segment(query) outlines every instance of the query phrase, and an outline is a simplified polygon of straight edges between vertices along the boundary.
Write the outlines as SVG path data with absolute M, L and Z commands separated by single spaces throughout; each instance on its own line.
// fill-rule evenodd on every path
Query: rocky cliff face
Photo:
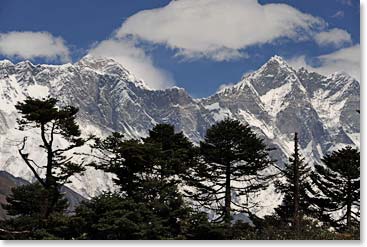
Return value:
M 229 117 L 237 119 L 252 126 L 265 140 L 270 146 L 278 148 L 272 154 L 281 164 L 292 151 L 292 140 L 294 131 L 299 133 L 303 153 L 310 162 L 319 162 L 321 156 L 329 151 L 342 145 L 352 145 L 359 146 L 359 115 L 356 111 L 359 107 L 360 83 L 348 75 L 340 73 L 325 76 L 302 69 L 297 71 L 291 67 L 280 57 L 276 56 L 272 58 L 257 71 L 244 76 L 238 84 L 226 88 L 207 98 L 194 100 L 184 89 L 175 87 L 167 90 L 150 90 L 143 81 L 137 79 L 121 65 L 110 59 L 87 56 L 75 64 L 56 65 L 34 65 L 27 61 L 14 64 L 6 60 L 0 62 L 0 168 L 18 176 L 31 180 L 31 175 L 17 155 L 16 148 L 24 133 L 15 130 L 17 114 L 14 105 L 19 101 L 24 100 L 26 96 L 42 97 L 50 95 L 59 99 L 62 104 L 72 104 L 80 107 L 79 122 L 85 135 L 89 133 L 105 135 L 112 131 L 121 131 L 129 138 L 136 138 L 146 135 L 148 130 L 158 123 L 170 123 L 183 132 L 196 143 L 203 137 L 207 128 L 217 121 Z M 114 188 L 109 175 L 89 169 L 84 176 L 75 178 L 71 187 L 85 196 L 91 196 L 105 189 Z M 37 150 L 38 137 L 37 133 L 27 133 L 33 141 L 27 148 Z M 37 160 L 44 159 L 43 155 L 32 152 Z

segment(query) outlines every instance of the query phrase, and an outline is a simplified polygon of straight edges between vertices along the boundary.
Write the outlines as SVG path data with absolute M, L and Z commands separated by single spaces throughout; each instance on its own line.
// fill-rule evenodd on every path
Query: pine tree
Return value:
M 351 231 L 353 227 L 359 228 L 360 206 L 360 154 L 358 150 L 351 147 L 347 147 L 337 151 L 334 151 L 330 154 L 326 155 L 322 160 L 323 164 L 319 165 L 315 165 L 315 171 L 312 175 L 312 180 L 317 189 L 312 191 L 315 197 L 314 202 L 320 212 L 324 216 L 323 220 L 328 221 L 333 226 L 341 230 Z M 336 218 L 333 214 L 336 212 L 342 212 L 342 217 Z
M 149 187 L 149 183 L 152 172 L 149 170 L 151 165 L 150 162 L 153 158 L 153 154 L 150 149 L 145 146 L 139 140 L 124 140 L 124 136 L 119 133 L 113 133 L 105 139 L 95 138 L 95 142 L 92 146 L 95 151 L 93 156 L 97 159 L 91 164 L 96 168 L 115 174 L 117 176 L 113 180 L 119 188 L 122 196 L 138 201 L 143 201 L 146 197 L 146 187 Z
M 76 233 L 76 238 L 85 239 L 110 240 L 118 240 L 139 239 L 143 240 L 150 239 L 159 239 L 167 237 L 167 226 L 164 225 L 162 221 L 145 203 L 137 202 L 122 197 L 119 194 L 105 193 L 93 198 L 89 201 L 82 202 L 80 206 L 76 210 L 72 225 Z
M 194 186 L 195 192 L 185 190 L 199 205 L 209 210 L 215 211 L 219 216 L 215 221 L 229 223 L 231 222 L 231 214 L 234 212 L 248 212 L 253 205 L 250 205 L 249 199 L 250 193 L 255 193 L 267 187 L 271 176 L 261 173 L 273 163 L 268 154 L 268 150 L 262 139 L 258 138 L 248 125 L 244 125 L 236 120 L 232 120 L 228 118 L 208 128 L 204 141 L 200 143 L 200 156 L 198 160 L 198 165 L 194 167 L 191 172 L 192 179 L 189 185 Z M 241 204 L 235 199 L 245 195 L 247 202 Z
M 45 204 L 44 206 L 45 197 L 47 194 L 43 186 L 36 182 L 36 183 L 12 188 L 12 192 L 6 199 L 7 203 L 3 205 L 6 210 L 8 215 L 13 216 L 20 216 L 24 217 L 28 216 L 36 218 L 40 218 L 41 215 L 44 211 Z M 67 207 L 68 204 L 66 199 L 61 198 L 61 194 L 55 206 L 55 211 L 64 211 Z
M 31 154 L 27 152 L 27 137 L 24 137 L 21 147 L 19 149 L 19 153 L 26 164 L 45 191 L 43 218 L 47 218 L 53 210 L 60 196 L 59 190 L 62 185 L 68 182 L 70 177 L 84 171 L 83 165 L 72 161 L 72 158 L 65 153 L 85 144 L 85 140 L 80 137 L 81 133 L 75 119 L 78 109 L 72 106 L 56 107 L 57 100 L 53 98 L 39 99 L 28 97 L 25 101 L 17 104 L 16 108 L 22 116 L 18 121 L 19 129 L 23 131 L 30 129 L 35 129 L 39 130 L 40 136 L 40 149 L 46 153 L 47 158 L 45 164 L 38 164 L 31 158 Z M 65 140 L 69 145 L 63 148 L 55 145 L 54 141 L 57 136 Z
M 298 136 L 295 132 L 294 141 L 294 152 L 289 160 L 289 163 L 286 163 L 283 169 L 280 169 L 281 174 L 285 180 L 283 181 L 275 181 L 276 189 L 280 192 L 284 194 L 284 197 L 281 205 L 277 208 L 275 210 L 282 220 L 287 223 L 291 223 L 293 228 L 298 235 L 300 231 L 300 224 L 304 214 L 307 213 L 309 205 L 309 198 L 306 191 L 309 187 L 309 181 L 308 181 L 311 169 L 301 156 L 300 152 L 298 145 Z
M 143 142 L 148 145 L 155 148 L 155 154 L 157 161 L 155 164 L 162 179 L 174 179 L 174 177 L 185 177 L 188 168 L 192 166 L 195 150 L 191 141 L 181 132 L 175 133 L 174 126 L 167 124 L 159 124 L 155 126 L 149 132 L 149 136 L 143 139 Z
M 192 157 L 189 153 L 193 146 L 182 133 L 175 133 L 173 126 L 165 125 L 157 125 L 149 132 L 149 136 L 141 141 L 137 140 L 124 140 L 123 135 L 115 133 L 105 139 L 97 139 L 93 146 L 97 151 L 94 155 L 97 159 L 93 165 L 97 168 L 116 174 L 115 183 L 119 186 L 122 198 L 137 203 L 144 203 L 152 212 L 157 217 L 170 229 L 168 237 L 176 236 L 182 233 L 185 220 L 189 215 L 190 210 L 186 205 L 178 188 L 181 181 L 180 177 L 186 170 L 184 168 Z
M 66 210 L 68 203 L 66 199 L 62 198 L 62 194 L 59 194 L 59 196 L 53 210 L 54 212 L 50 214 L 47 221 L 43 219 L 46 205 L 44 203 L 48 194 L 42 185 L 37 182 L 35 183 L 12 188 L 12 192 L 6 199 L 7 203 L 2 205 L 10 217 L 3 222 L 4 227 L 8 233 L 7 239 L 14 237 L 18 239 L 55 239 L 64 236 L 65 238 L 67 225 L 62 223 L 69 218 L 62 213 Z

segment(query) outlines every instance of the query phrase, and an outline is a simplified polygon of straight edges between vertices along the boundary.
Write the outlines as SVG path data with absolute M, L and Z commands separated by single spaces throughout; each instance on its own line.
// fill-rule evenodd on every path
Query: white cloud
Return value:
M 321 46 L 332 45 L 336 47 L 340 47 L 344 45 L 345 44 L 350 44 L 352 43 L 352 39 L 350 34 L 344 30 L 338 28 L 334 28 L 324 32 L 321 32 L 315 35 L 315 42 Z
M 349 74 L 355 78 L 360 81 L 361 77 L 360 68 L 360 44 L 349 47 L 341 49 L 329 54 L 323 55 L 316 58 L 320 61 L 320 66 L 313 66 L 306 62 L 306 56 L 301 56 L 293 58 L 288 60 L 289 64 L 296 68 L 304 67 L 309 70 L 317 72 L 321 74 L 326 75 L 336 72 L 345 72 Z
M 16 57 L 24 59 L 43 58 L 50 60 L 60 60 L 64 62 L 70 61 L 70 54 L 69 50 L 66 45 L 64 40 L 60 37 L 56 37 L 51 34 L 47 32 L 31 32 L 27 31 L 21 32 L 13 31 L 15 32 L 0 33 L 0 54 L 11 57 Z
M 249 57 L 247 53 L 242 51 L 241 51 L 234 49 L 222 48 L 216 50 L 210 51 L 204 52 L 206 53 L 183 49 L 179 50 L 176 54 L 176 56 L 185 58 L 183 59 L 185 60 L 194 60 L 198 58 L 207 58 L 216 61 L 231 61 Z
M 170 2 L 167 6 L 156 9 L 142 11 L 128 18 L 117 31 L 116 34 L 119 38 L 131 35 L 150 42 L 164 45 L 177 50 L 177 54 L 190 59 L 204 57 L 219 61 L 241 58 L 247 55 L 239 51 L 250 46 L 274 42 L 279 39 L 284 38 L 298 41 L 312 38 L 315 31 L 325 27 L 325 22 L 319 18 L 301 12 L 287 4 L 269 4 L 261 5 L 255 0 L 182 0 Z
M 112 58 L 118 62 L 122 65 L 138 78 L 143 80 L 150 88 L 155 89 L 160 89 L 169 87 L 174 84 L 173 78 L 166 72 L 154 66 L 153 62 L 150 56 L 146 54 L 144 50 L 136 46 L 132 40 L 128 39 L 109 39 L 99 43 L 89 51 L 89 54 L 99 56 Z
M 345 15 L 344 11 L 340 11 L 342 10 L 338 11 L 331 17 L 334 18 L 343 18 Z

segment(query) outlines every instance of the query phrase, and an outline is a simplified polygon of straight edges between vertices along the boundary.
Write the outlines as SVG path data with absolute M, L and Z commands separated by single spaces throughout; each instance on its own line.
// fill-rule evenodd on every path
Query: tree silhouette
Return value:
M 78 125 L 75 120 L 78 109 L 72 106 L 57 107 L 57 100 L 53 98 L 38 99 L 29 97 L 23 102 L 19 102 L 16 106 L 16 108 L 23 118 L 18 119 L 19 129 L 23 131 L 30 129 L 34 129 L 39 130 L 40 140 L 39 148 L 45 152 L 47 157 L 45 164 L 36 163 L 30 156 L 31 154 L 26 150 L 28 136 L 24 137 L 23 141 L 19 149 L 19 153 L 28 167 L 33 173 L 38 182 L 42 185 L 45 190 L 46 195 L 44 201 L 45 208 L 43 214 L 43 218 L 48 218 L 59 198 L 59 190 L 61 186 L 68 182 L 70 177 L 84 171 L 83 164 L 72 161 L 72 157 L 66 153 L 85 144 L 85 140 L 80 137 L 81 133 Z M 55 145 L 55 137 L 61 138 L 69 144 L 65 147 L 60 147 Z
M 232 120 L 228 118 L 208 128 L 204 141 L 200 143 L 200 156 L 197 166 L 192 169 L 192 180 L 189 184 L 195 188 L 194 192 L 186 189 L 187 194 L 203 207 L 216 212 L 219 216 L 216 221 L 221 222 L 223 221 L 228 224 L 231 222 L 233 212 L 244 212 L 248 213 L 251 206 L 249 200 L 249 196 L 267 187 L 271 177 L 262 172 L 273 163 L 268 154 L 268 150 L 262 139 L 258 138 L 248 125 L 244 125 L 236 120 Z M 242 196 L 246 197 L 245 202 L 239 203 L 237 199 Z

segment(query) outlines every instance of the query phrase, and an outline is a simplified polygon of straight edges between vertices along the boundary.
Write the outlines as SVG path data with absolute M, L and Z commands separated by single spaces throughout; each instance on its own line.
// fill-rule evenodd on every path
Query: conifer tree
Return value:
M 184 178 L 188 168 L 191 167 L 194 160 L 194 156 L 195 150 L 191 141 L 181 132 L 175 133 L 174 126 L 167 124 L 159 124 L 155 126 L 149 132 L 149 136 L 143 139 L 143 142 L 148 145 L 149 145 L 155 149 L 154 153 L 157 161 L 155 164 L 156 168 L 160 174 L 161 179 L 168 179 L 172 180 L 176 177 Z
M 7 203 L 2 205 L 4 209 L 6 209 L 9 217 L 3 222 L 3 225 L 10 238 L 15 237 L 19 239 L 40 239 L 51 238 L 55 239 L 59 237 L 64 236 L 68 233 L 64 229 L 68 227 L 62 223 L 69 218 L 63 214 L 68 206 L 67 200 L 60 194 L 55 205 L 54 206 L 53 211 L 48 218 L 44 221 L 44 214 L 46 205 L 44 203 L 48 194 L 44 187 L 39 182 L 12 188 L 12 192 L 6 199 Z
M 153 214 L 161 220 L 168 226 L 172 235 L 178 235 L 181 231 L 185 218 L 189 217 L 189 209 L 184 202 L 181 194 L 178 190 L 178 185 L 182 180 L 178 178 L 187 170 L 183 168 L 188 164 L 188 160 L 192 159 L 192 155 L 188 155 L 193 147 L 191 143 L 182 133 L 175 133 L 173 126 L 167 125 L 157 125 L 149 132 L 149 136 L 141 141 L 137 140 L 124 140 L 123 135 L 115 133 L 105 139 L 97 139 L 93 146 L 98 152 L 94 155 L 97 159 L 93 165 L 97 168 L 116 174 L 115 183 L 119 186 L 122 198 L 133 203 L 144 203 L 147 207 L 151 209 Z
M 294 152 L 289 159 L 289 163 L 286 163 L 283 169 L 279 169 L 285 181 L 275 181 L 276 189 L 280 192 L 284 194 L 284 197 L 282 203 L 279 207 L 275 209 L 276 212 L 285 223 L 291 223 L 294 230 L 299 233 L 300 228 L 300 224 L 304 214 L 307 213 L 309 205 L 309 199 L 306 192 L 309 187 L 309 181 L 308 181 L 311 169 L 301 156 L 298 144 L 298 136 L 295 132 L 294 139 Z
M 150 163 L 153 153 L 138 140 L 124 140 L 124 136 L 120 133 L 113 133 L 104 139 L 95 138 L 95 142 L 92 146 L 96 152 L 93 156 L 97 159 L 91 164 L 96 168 L 115 174 L 117 176 L 113 180 L 119 188 L 122 196 L 128 198 L 138 201 L 146 200 L 146 187 L 148 187 L 152 171 L 149 171 Z
M 200 143 L 200 157 L 197 164 L 191 172 L 192 179 L 189 185 L 194 186 L 195 192 L 186 190 L 187 194 L 203 207 L 209 210 L 213 210 L 219 215 L 215 221 L 224 222 L 230 224 L 233 212 L 247 212 L 253 206 L 249 201 L 249 196 L 267 187 L 271 176 L 262 173 L 272 162 L 268 154 L 269 150 L 260 138 L 256 136 L 248 125 L 244 125 L 237 121 L 228 118 L 208 128 L 204 141 Z M 246 196 L 245 203 L 238 203 L 238 197 Z
M 19 153 L 24 161 L 35 177 L 37 181 L 45 190 L 43 218 L 47 218 L 53 210 L 60 197 L 59 189 L 64 184 L 68 182 L 70 177 L 84 171 L 83 165 L 72 161 L 72 156 L 67 155 L 67 152 L 84 145 L 85 140 L 80 137 L 81 133 L 78 125 L 75 120 L 78 109 L 72 106 L 57 107 L 57 100 L 53 98 L 39 99 L 29 97 L 23 102 L 19 102 L 16 106 L 16 108 L 23 118 L 18 119 L 19 130 L 23 131 L 31 129 L 35 129 L 39 131 L 40 139 L 40 143 L 39 148 L 45 152 L 46 156 L 46 160 L 44 164 L 40 164 L 33 160 L 31 153 L 27 152 L 27 142 L 28 136 L 24 137 L 23 141 L 19 149 Z M 63 139 L 69 144 L 65 147 L 60 147 L 55 144 L 55 137 Z
M 351 231 L 353 227 L 359 228 L 360 206 L 360 154 L 358 150 L 349 146 L 348 146 L 325 156 L 322 160 L 323 164 L 319 165 L 315 165 L 315 171 L 312 175 L 312 180 L 317 189 L 313 190 L 314 198 L 314 203 L 320 212 L 324 216 L 323 220 L 329 221 L 331 225 L 341 230 Z M 335 215 L 336 211 L 343 214 L 339 217 Z

